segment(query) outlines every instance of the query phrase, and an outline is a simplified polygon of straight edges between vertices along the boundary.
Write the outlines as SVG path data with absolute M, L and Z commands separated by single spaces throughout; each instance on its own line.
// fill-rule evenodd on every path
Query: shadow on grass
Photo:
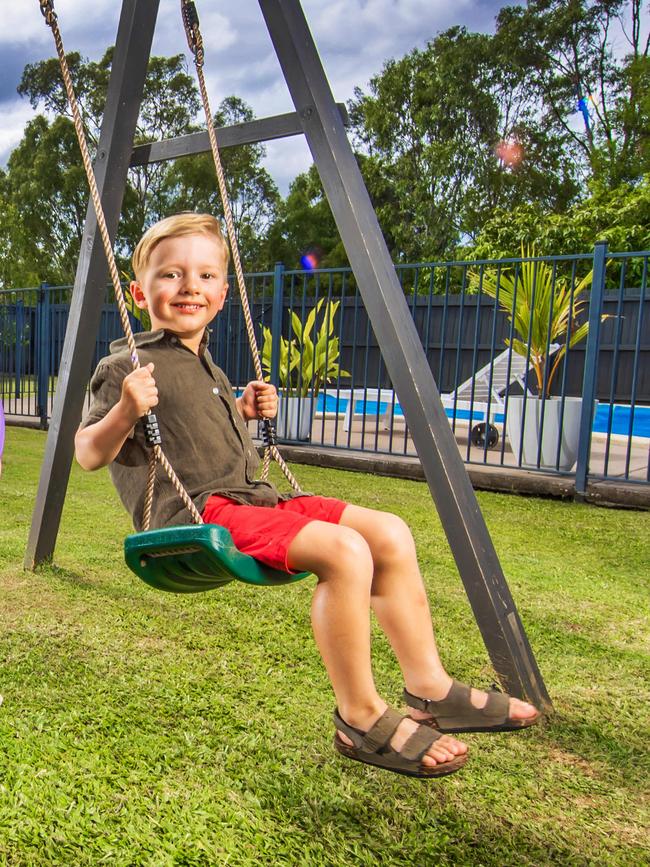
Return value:
M 598 766 L 607 765 L 607 777 L 622 787 L 630 786 L 635 780 L 640 783 L 646 781 L 650 768 L 646 737 L 642 731 L 632 732 L 625 726 L 617 727 L 612 720 L 603 718 L 601 723 L 578 719 L 558 714 L 538 734 L 539 743 L 548 747 L 558 748 L 584 762 L 593 763 L 593 770 L 599 777 Z
M 627 864 L 633 853 L 629 847 L 624 849 L 617 839 L 612 839 L 605 854 L 602 839 L 597 843 L 603 860 L 597 863 L 590 858 L 590 842 L 567 820 L 564 831 L 558 831 L 557 823 L 549 816 L 547 823 L 540 823 L 534 816 L 536 804 L 524 823 L 514 817 L 509 820 L 507 804 L 501 810 L 473 812 L 455 786 L 447 780 L 423 781 L 400 778 L 391 781 L 385 772 L 369 772 L 362 767 L 345 767 L 344 796 L 330 790 L 318 794 L 304 790 L 306 786 L 287 777 L 270 793 L 261 780 L 250 788 L 274 823 L 299 829 L 305 836 L 305 858 L 316 857 L 312 863 L 327 863 L 328 846 L 340 856 L 343 849 L 348 857 L 339 863 L 360 864 L 381 863 L 399 865 L 423 864 L 450 865 L 504 865 L 579 864 Z M 514 800 L 522 803 L 517 781 L 513 780 Z M 490 788 L 490 775 L 485 775 L 486 791 Z M 472 774 L 469 766 L 461 774 Z M 617 848 L 620 860 L 614 858 Z
M 38 567 L 33 574 L 36 576 L 49 577 L 77 590 L 107 597 L 116 601 L 128 603 L 131 609 L 135 604 L 146 608 L 150 593 L 153 597 L 156 592 L 152 588 L 148 588 L 143 582 L 133 580 L 132 574 L 124 566 L 124 584 L 122 585 L 111 579 L 102 578 L 98 574 L 90 577 L 86 574 L 70 569 L 51 564 Z

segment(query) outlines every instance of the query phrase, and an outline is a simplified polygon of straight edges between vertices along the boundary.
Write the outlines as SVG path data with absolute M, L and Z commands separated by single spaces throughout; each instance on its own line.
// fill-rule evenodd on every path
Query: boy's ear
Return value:
M 147 301 L 141 286 L 139 282 L 134 280 L 130 282 L 129 289 L 135 303 L 140 309 L 147 309 Z
M 229 287 L 228 279 L 226 279 L 223 285 L 218 307 L 218 311 L 222 311 L 226 299 Z

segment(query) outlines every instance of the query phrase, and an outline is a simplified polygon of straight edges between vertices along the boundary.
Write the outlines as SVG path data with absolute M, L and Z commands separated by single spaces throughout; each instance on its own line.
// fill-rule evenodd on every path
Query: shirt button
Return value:
M 218 387 L 214 387 L 212 390 L 213 394 L 218 395 L 219 393 L 219 389 Z

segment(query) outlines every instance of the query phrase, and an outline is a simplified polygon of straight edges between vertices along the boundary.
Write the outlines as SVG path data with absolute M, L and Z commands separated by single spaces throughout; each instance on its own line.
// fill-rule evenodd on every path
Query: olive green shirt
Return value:
M 211 494 L 222 495 L 244 504 L 274 507 L 279 500 L 294 496 L 279 494 L 271 483 L 253 480 L 259 461 L 257 451 L 244 422 L 237 410 L 231 386 L 223 371 L 214 363 L 207 348 L 207 329 L 198 356 L 185 346 L 177 336 L 170 332 L 159 330 L 135 335 L 141 366 L 154 362 L 153 375 L 158 389 L 159 403 L 154 409 L 160 429 L 163 451 L 200 513 Z M 138 423 L 109 467 L 110 475 L 124 505 L 132 517 L 136 530 L 141 530 L 150 450 L 146 445 L 142 423 Z M 91 404 L 82 422 L 83 427 L 100 421 L 120 399 L 123 379 L 133 369 L 126 341 L 122 339 L 110 344 L 111 355 L 100 361 L 91 381 Z M 157 464 L 151 524 L 152 528 L 191 523 L 191 517 L 162 467 Z

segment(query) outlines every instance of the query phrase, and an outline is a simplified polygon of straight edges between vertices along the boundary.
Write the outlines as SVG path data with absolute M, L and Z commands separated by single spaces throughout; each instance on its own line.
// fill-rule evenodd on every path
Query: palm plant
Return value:
M 334 335 L 334 318 L 341 302 L 328 301 L 323 308 L 326 299 L 321 299 L 310 312 L 304 325 L 296 314 L 292 310 L 291 323 L 294 336 L 290 340 L 280 337 L 279 383 L 287 397 L 307 397 L 311 390 L 316 399 L 322 386 L 341 377 L 349 377 L 350 373 L 340 369 L 338 362 L 340 353 L 339 338 Z M 263 331 L 262 364 L 266 380 L 270 381 L 273 337 L 269 328 L 264 327 Z M 311 337 L 322 310 L 322 314 L 315 338 Z
M 577 317 L 586 302 L 585 292 L 593 280 L 593 269 L 574 286 L 566 277 L 557 276 L 554 268 L 546 262 L 535 260 L 535 246 L 525 249 L 522 243 L 522 262 L 513 275 L 510 268 L 496 272 L 486 272 L 480 277 L 475 272 L 471 276 L 472 284 L 497 300 L 512 326 L 512 332 L 518 336 L 505 340 L 506 345 L 529 361 L 534 370 L 539 394 L 549 397 L 552 381 L 568 348 L 572 348 L 587 336 L 589 323 L 577 324 Z M 549 348 L 560 343 L 550 366 L 547 372 Z

